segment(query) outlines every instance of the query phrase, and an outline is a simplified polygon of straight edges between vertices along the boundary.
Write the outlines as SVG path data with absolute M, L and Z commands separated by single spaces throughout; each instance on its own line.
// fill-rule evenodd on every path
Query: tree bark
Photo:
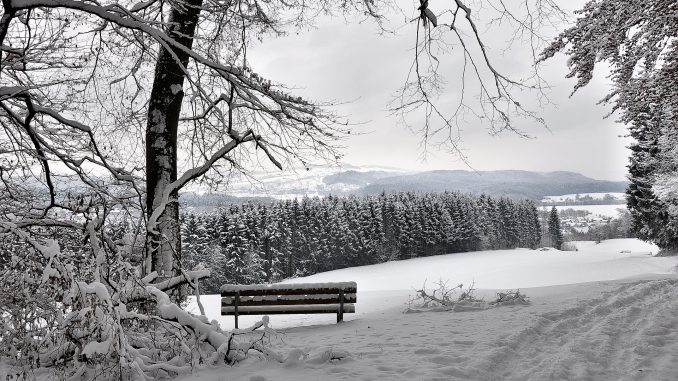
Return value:
M 182 90 L 189 58 L 185 52 L 175 49 L 171 52 L 161 47 L 154 75 L 154 80 L 149 103 L 148 118 L 146 132 L 146 172 L 147 180 L 146 213 L 149 218 L 157 208 L 164 208 L 156 226 L 149 226 L 146 249 L 145 274 L 157 270 L 159 277 L 166 278 L 179 274 L 181 251 L 178 192 L 174 191 L 171 195 L 171 201 L 165 206 L 161 201 L 163 192 L 177 177 L 177 136 L 180 112 L 184 94 Z M 186 0 L 178 3 L 172 3 L 167 33 L 179 43 L 191 49 L 202 3 L 202 0 Z
M 265 265 L 265 282 L 270 283 L 272 276 L 272 272 L 273 266 L 272 262 L 273 258 L 271 251 L 270 242 L 270 238 L 268 232 L 264 237 L 264 251 L 266 260 Z

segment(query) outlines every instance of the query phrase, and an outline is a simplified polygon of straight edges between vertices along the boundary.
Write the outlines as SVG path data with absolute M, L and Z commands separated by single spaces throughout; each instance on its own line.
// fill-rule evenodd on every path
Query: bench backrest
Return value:
M 354 304 L 357 300 L 357 286 L 355 282 L 336 282 L 330 283 L 275 284 L 271 285 L 232 285 L 228 284 L 221 287 L 221 315 L 228 315 L 245 315 L 337 313 L 337 321 L 343 320 L 343 313 L 351 313 L 355 312 Z

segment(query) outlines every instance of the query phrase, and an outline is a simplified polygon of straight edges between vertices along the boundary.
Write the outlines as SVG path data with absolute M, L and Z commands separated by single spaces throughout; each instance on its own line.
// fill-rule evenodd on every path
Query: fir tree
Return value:
M 532 203 L 530 203 L 531 216 L 530 217 L 531 222 L 530 225 L 530 235 L 531 239 L 530 240 L 529 247 L 533 249 L 537 248 L 541 240 L 541 225 L 539 219 L 539 213 L 536 206 Z
M 675 153 L 664 156 L 662 150 L 673 150 L 677 141 L 670 136 L 678 122 L 678 93 L 675 88 L 678 81 L 678 45 L 674 42 L 678 31 L 676 20 L 676 2 L 660 0 L 600 0 L 587 2 L 577 13 L 577 21 L 557 37 L 541 54 L 540 61 L 553 57 L 557 52 L 562 51 L 568 55 L 569 77 L 578 78 L 573 90 L 584 87 L 594 78 L 595 70 L 599 63 L 604 63 L 605 70 L 609 70 L 612 86 L 601 102 L 611 104 L 613 112 L 619 113 L 619 121 L 629 127 L 630 135 L 636 140 L 632 144 L 629 168 L 628 207 L 631 213 L 632 229 L 640 238 L 652 241 L 662 248 L 674 252 L 678 247 L 678 214 L 673 214 L 671 210 L 678 210 L 678 201 L 676 197 L 678 160 Z M 667 138 L 669 145 L 662 147 L 661 141 Z
M 556 208 L 557 207 L 553 206 L 549 215 L 548 226 L 548 233 L 551 239 L 553 244 L 556 249 L 561 249 L 564 240 L 561 229 L 560 224 L 560 219 Z

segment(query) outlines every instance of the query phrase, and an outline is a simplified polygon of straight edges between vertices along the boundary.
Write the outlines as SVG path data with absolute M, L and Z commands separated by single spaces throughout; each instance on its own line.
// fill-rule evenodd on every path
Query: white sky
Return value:
M 348 116 L 351 122 L 361 123 L 353 130 L 357 132 L 345 141 L 344 162 L 357 165 L 376 165 L 418 170 L 447 169 L 470 169 L 457 156 L 429 148 L 424 161 L 420 136 L 404 127 L 386 111 L 391 98 L 405 80 L 413 57 L 412 48 L 415 36 L 413 23 L 400 28 L 395 36 L 380 36 L 373 22 L 358 23 L 339 19 L 319 19 L 317 28 L 281 38 L 266 40 L 248 51 L 249 60 L 254 70 L 268 78 L 296 88 L 301 95 L 319 101 L 350 102 L 337 107 L 338 113 Z M 609 89 L 605 71 L 600 71 L 591 84 L 569 98 L 575 80 L 565 78 L 567 70 L 565 57 L 561 55 L 543 65 L 543 75 L 551 87 L 549 96 L 554 104 L 538 110 L 548 125 L 548 130 L 529 120 L 519 120 L 519 128 L 535 138 L 526 139 L 507 133 L 492 137 L 474 119 L 468 119 L 461 132 L 463 147 L 472 167 L 477 170 L 518 169 L 540 171 L 569 170 L 598 179 L 621 180 L 625 178 L 630 139 L 619 136 L 627 134 L 624 126 L 615 122 L 616 116 L 603 119 L 610 107 L 596 104 Z M 523 67 L 531 62 L 527 50 L 513 45 L 508 52 L 501 54 L 501 50 L 506 48 L 505 33 L 494 33 L 489 29 L 486 40 L 497 65 L 515 78 L 527 75 Z M 446 91 L 453 97 L 459 85 L 454 76 L 456 67 L 463 58 L 456 47 L 443 62 L 442 69 L 448 80 Z M 404 16 L 392 17 L 393 25 L 404 25 Z M 536 95 L 526 94 L 523 99 L 534 99 Z

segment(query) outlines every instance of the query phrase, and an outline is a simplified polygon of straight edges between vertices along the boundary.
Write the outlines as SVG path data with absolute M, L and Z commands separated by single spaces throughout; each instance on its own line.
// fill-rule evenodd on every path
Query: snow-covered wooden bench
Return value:
M 357 287 L 356 282 L 337 282 L 333 283 L 317 283 L 257 285 L 238 285 L 226 284 L 221 287 L 221 315 L 235 315 L 235 328 L 238 328 L 238 315 L 298 314 L 337 313 L 337 322 L 343 321 L 343 313 L 355 313 L 355 307 Z

